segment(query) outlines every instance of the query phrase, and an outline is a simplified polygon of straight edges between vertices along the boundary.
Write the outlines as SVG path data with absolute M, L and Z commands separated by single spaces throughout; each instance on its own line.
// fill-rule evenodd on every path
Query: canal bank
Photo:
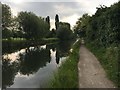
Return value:
M 78 67 L 79 53 L 80 44 L 80 40 L 79 40 L 73 45 L 72 50 L 72 51 L 69 56 L 66 60 L 62 65 L 61 68 L 60 66 L 57 73 L 55 73 L 53 81 L 52 79 L 50 83 L 50 88 L 78 88 Z

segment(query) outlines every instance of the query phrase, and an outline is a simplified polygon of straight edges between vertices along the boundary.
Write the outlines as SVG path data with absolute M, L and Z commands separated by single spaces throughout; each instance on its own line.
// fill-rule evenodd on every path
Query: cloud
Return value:
M 83 12 L 86 12 L 90 14 L 94 14 L 96 11 L 96 7 L 99 7 L 100 5 L 104 5 L 108 7 L 116 2 L 118 2 L 118 0 L 83 0 L 85 1 L 80 0 L 76 0 L 76 3 L 77 1 L 79 5 L 82 5 L 79 9 L 82 7 L 83 8 Z
M 71 27 L 73 27 L 80 16 L 78 14 L 74 14 L 71 16 L 67 17 L 63 17 L 61 21 L 65 22 L 69 22 L 71 25 Z
M 69 22 L 71 24 L 72 28 L 75 23 L 78 17 L 80 17 L 85 13 L 89 13 L 91 15 L 95 13 L 96 11 L 96 7 L 100 6 L 98 5 L 103 5 L 103 4 L 107 6 L 109 6 L 115 2 L 118 2 L 118 0 L 50 0 L 52 1 L 44 0 L 36 0 L 36 2 L 33 0 L 22 0 L 19 4 L 19 2 L 17 3 L 13 0 L 14 1 L 8 0 L 6 3 L 6 0 L 0 0 L 3 2 L 7 4 L 11 7 L 13 13 L 15 16 L 18 12 L 23 11 L 29 11 L 33 12 L 39 16 L 46 17 L 46 16 L 50 16 L 51 20 L 51 28 L 55 27 L 54 24 L 54 19 L 56 14 L 58 14 L 60 18 L 60 22 L 61 21 Z

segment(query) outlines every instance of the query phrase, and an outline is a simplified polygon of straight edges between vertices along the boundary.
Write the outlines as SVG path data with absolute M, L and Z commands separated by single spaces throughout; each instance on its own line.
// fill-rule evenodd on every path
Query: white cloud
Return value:
M 35 13 L 40 16 L 45 17 L 49 15 L 51 19 L 51 28 L 54 28 L 55 27 L 54 23 L 55 23 L 54 19 L 56 14 L 58 14 L 60 18 L 60 21 L 67 22 L 68 22 L 71 24 L 72 28 L 78 18 L 82 16 L 82 14 L 86 13 L 90 14 L 94 14 L 96 11 L 96 7 L 99 7 L 99 5 L 104 5 L 109 6 L 114 3 L 119 1 L 117 0 L 50 0 L 52 1 L 44 0 L 35 0 L 37 1 L 31 0 L 17 0 L 17 3 L 16 0 L 0 0 L 3 2 L 9 5 L 12 9 L 13 14 L 16 15 L 17 15 L 17 12 L 24 11 L 30 11 Z M 22 3 L 23 2 L 25 3 Z
M 61 20 L 61 21 L 70 23 L 71 25 L 71 29 L 76 23 L 76 22 L 80 16 L 76 14 L 72 14 L 74 15 L 67 17 L 63 17 Z
M 100 5 L 104 5 L 108 7 L 116 2 L 118 2 L 118 0 L 83 0 L 85 1 L 80 0 L 74 0 L 79 3 L 78 4 L 81 6 L 82 5 L 82 8 L 83 12 L 88 12 L 90 14 L 94 14 L 96 11 L 96 7 L 99 7 Z M 79 8 L 80 10 L 81 8 L 81 7 Z
M 69 12 L 69 14 L 73 12 L 76 12 L 77 10 L 77 9 L 72 7 L 66 6 L 64 6 L 68 4 L 64 4 L 60 3 L 58 6 L 58 4 L 54 6 L 55 10 L 55 12 L 63 14 L 68 14 Z

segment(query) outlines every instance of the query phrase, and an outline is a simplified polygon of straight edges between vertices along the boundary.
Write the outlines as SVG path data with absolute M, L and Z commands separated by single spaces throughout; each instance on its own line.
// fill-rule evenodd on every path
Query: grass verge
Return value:
M 86 45 L 88 49 L 94 53 L 94 54 L 98 59 L 105 70 L 109 79 L 114 82 L 117 87 L 120 87 L 120 68 L 119 70 L 120 66 L 119 59 L 120 59 L 120 55 L 119 51 L 120 53 L 120 48 L 119 47 L 115 47 L 113 46 L 105 48 L 103 47 L 98 47 L 94 45 L 90 44 L 88 44 Z
M 70 53 L 69 57 L 67 59 L 62 65 L 62 66 L 59 67 L 58 71 L 55 75 L 54 78 L 50 83 L 50 88 L 78 88 L 78 68 L 77 64 L 78 66 L 79 54 L 80 40 L 74 44 L 72 48 L 73 49 L 72 53 Z
M 13 38 L 9 39 L 3 39 L 2 42 L 2 54 L 15 52 L 16 51 L 21 49 L 24 48 L 32 46 L 42 45 L 47 44 L 55 43 L 59 40 L 56 38 L 44 38 L 40 40 L 28 40 L 21 38 Z

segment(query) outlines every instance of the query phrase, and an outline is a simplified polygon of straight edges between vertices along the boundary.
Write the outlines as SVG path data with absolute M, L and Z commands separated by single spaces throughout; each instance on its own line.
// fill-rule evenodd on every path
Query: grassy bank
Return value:
M 120 80 L 119 82 L 120 78 L 120 70 L 119 72 L 120 69 L 118 69 L 120 66 L 120 65 L 117 64 L 120 64 L 119 61 L 120 57 L 119 59 L 119 54 L 120 48 L 112 46 L 107 48 L 101 47 L 98 48 L 97 46 L 90 44 L 86 46 L 90 49 L 89 50 L 93 52 L 94 54 L 98 59 L 105 70 L 109 79 L 115 83 L 115 85 L 120 87 Z
M 67 59 L 62 65 L 62 66 L 59 67 L 58 71 L 55 75 L 54 79 L 50 82 L 50 87 L 53 88 L 78 88 L 78 67 L 77 66 L 79 58 L 79 54 L 80 40 L 73 45 L 73 49 L 72 53 L 70 53 L 69 57 Z
M 10 53 L 20 49 L 32 46 L 42 45 L 47 44 L 53 43 L 58 41 L 58 39 L 56 38 L 44 38 L 40 40 L 28 40 L 21 38 L 12 38 L 10 39 L 3 39 L 2 42 L 2 48 L 3 54 L 6 53 Z
M 45 43 L 50 43 L 48 44 L 52 43 L 57 42 L 60 40 L 57 38 L 44 38 L 41 40 Z
M 27 40 L 24 38 L 12 38 L 8 39 L 2 39 L 3 44 L 5 42 L 10 42 L 8 43 L 12 42 L 10 43 L 16 43 L 27 42 L 31 43 L 35 42 L 38 43 L 39 41 L 40 44 L 49 43 L 53 42 L 58 41 L 58 38 L 43 38 L 39 40 Z

